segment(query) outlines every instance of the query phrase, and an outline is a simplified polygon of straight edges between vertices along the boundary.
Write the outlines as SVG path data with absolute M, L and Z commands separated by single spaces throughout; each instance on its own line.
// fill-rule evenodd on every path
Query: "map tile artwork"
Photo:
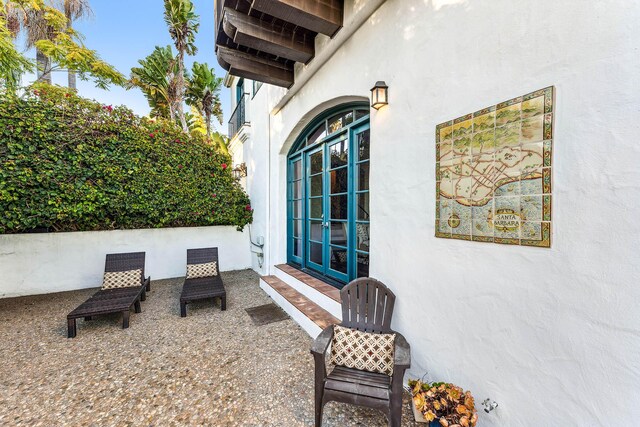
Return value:
M 527 246 L 551 247 L 551 215 L 552 197 L 551 193 L 554 87 L 548 87 L 446 122 L 436 126 L 436 237 Z

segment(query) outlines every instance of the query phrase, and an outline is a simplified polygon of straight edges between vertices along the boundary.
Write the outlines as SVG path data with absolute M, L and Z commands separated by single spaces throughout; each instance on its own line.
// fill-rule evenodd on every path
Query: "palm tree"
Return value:
M 8 27 L 13 36 L 17 37 L 21 30 L 26 30 L 25 42 L 27 50 L 36 47 L 37 80 L 51 84 L 51 71 L 52 65 L 50 59 L 39 49 L 34 44 L 40 40 L 52 40 L 55 36 L 55 30 L 45 18 L 46 9 L 39 7 L 29 7 L 20 3 L 8 2 L 4 6 L 4 13 L 6 17 Z
M 42 9 L 32 9 L 27 12 L 25 23 L 27 34 L 26 40 L 27 48 L 36 47 L 37 77 L 38 81 L 42 81 L 51 84 L 51 74 L 52 64 L 50 58 L 45 55 L 35 44 L 38 40 L 52 40 L 55 36 L 55 31 L 45 19 L 45 11 Z
M 3 16 L 8 34 L 15 40 L 20 33 L 24 33 L 27 49 L 35 47 L 38 68 L 37 73 L 38 81 L 51 82 L 51 72 L 55 65 L 55 69 L 76 70 L 82 78 L 93 77 L 97 87 L 106 89 L 112 83 L 123 87 L 126 81 L 125 77 L 114 68 L 102 60 L 96 52 L 84 46 L 82 42 L 82 35 L 68 26 L 68 20 L 62 11 L 51 6 L 54 0 L 0 0 L 0 12 Z M 29 64 L 17 65 L 14 69 L 14 77 L 10 78 L 10 83 L 16 81 L 24 70 L 29 69 Z M 8 50 L 4 47 L 0 52 L 0 57 Z M 70 9 L 72 16 L 74 9 Z
M 88 0 L 59 0 L 61 9 L 67 19 L 67 29 L 71 29 L 74 21 L 84 18 L 93 16 L 93 12 L 91 8 Z M 76 72 L 73 70 L 68 70 L 68 87 L 72 89 L 76 89 Z
M 3 4 L 1 0 L 0 1 L 0 16 L 3 20 L 3 23 L 6 27 L 10 34 L 13 39 L 17 38 L 18 34 L 22 30 L 24 21 L 24 16 L 23 9 L 10 2 Z
M 32 63 L 18 51 L 13 42 L 20 30 L 20 21 L 16 19 L 15 14 L 10 14 L 10 5 L 3 9 L 1 0 L 0 1 L 0 91 L 7 90 L 14 94 L 20 82 L 20 77 L 23 72 L 34 69 Z
M 207 132 L 207 136 L 211 136 L 211 119 L 214 115 L 221 125 L 223 118 L 221 105 L 219 95 L 223 80 L 224 79 L 216 77 L 214 68 L 209 68 L 207 63 L 201 64 L 194 62 L 191 75 L 186 91 L 186 101 L 188 105 L 196 108 L 204 118 Z
M 175 113 L 174 108 L 177 102 L 176 99 L 177 93 L 175 88 L 173 75 L 177 74 L 177 64 L 170 45 L 163 48 L 156 46 L 153 52 L 145 58 L 138 61 L 141 67 L 135 67 L 131 69 L 131 74 L 129 82 L 129 87 L 135 86 L 140 88 L 145 96 L 151 108 L 151 116 L 156 117 L 175 118 Z
M 185 54 L 194 55 L 197 51 L 195 44 L 195 36 L 198 30 L 199 25 L 198 21 L 199 17 L 194 11 L 194 7 L 191 0 L 164 0 L 165 11 L 164 16 L 171 37 L 177 50 L 176 60 L 177 64 L 177 72 L 172 74 L 171 79 L 176 92 L 176 97 L 174 101 L 174 106 L 172 110 L 179 120 L 184 131 L 188 133 L 188 128 L 184 114 L 183 106 L 185 90 L 184 59 Z

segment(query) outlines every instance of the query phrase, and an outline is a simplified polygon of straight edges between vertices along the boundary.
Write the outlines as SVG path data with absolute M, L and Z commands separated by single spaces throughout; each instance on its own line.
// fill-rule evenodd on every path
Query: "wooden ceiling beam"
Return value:
M 223 30 L 236 44 L 298 62 L 306 63 L 315 55 L 314 40 L 309 33 L 300 35 L 289 29 L 285 28 L 279 24 L 264 22 L 257 18 L 246 15 L 230 8 L 225 8 L 223 15 Z
M 252 5 L 252 9 L 256 10 L 318 33 L 332 36 L 342 27 L 343 19 L 343 0 L 253 0 Z
M 217 46 L 217 55 L 220 65 L 230 73 L 230 74 L 286 88 L 290 87 L 294 81 L 294 77 L 293 68 L 285 65 L 279 62 L 258 57 L 241 51 L 233 50 L 223 46 Z

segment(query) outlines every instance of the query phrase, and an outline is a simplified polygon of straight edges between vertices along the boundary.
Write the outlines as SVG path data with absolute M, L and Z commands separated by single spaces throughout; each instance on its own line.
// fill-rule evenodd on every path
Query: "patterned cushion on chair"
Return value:
M 368 333 L 336 325 L 334 328 L 330 360 L 332 364 L 367 371 L 383 373 L 391 376 L 393 371 L 395 334 Z
M 187 272 L 186 279 L 196 278 L 216 276 L 218 275 L 217 262 L 214 261 L 209 263 L 191 264 L 187 264 Z
M 335 256 L 340 263 L 346 263 L 347 261 L 347 255 L 346 250 L 342 251 L 338 251 L 334 250 L 332 251 Z
M 134 270 L 111 272 L 105 272 L 103 279 L 102 289 L 111 289 L 141 286 L 142 270 L 140 269 L 134 269 Z

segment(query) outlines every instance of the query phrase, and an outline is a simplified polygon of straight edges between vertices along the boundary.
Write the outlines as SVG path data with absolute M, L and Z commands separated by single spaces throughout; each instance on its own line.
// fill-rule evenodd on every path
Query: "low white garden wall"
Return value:
M 151 276 L 152 280 L 183 276 L 186 268 L 186 252 L 188 248 L 219 247 L 220 267 L 222 271 L 250 268 L 251 260 L 248 232 L 239 232 L 232 226 L 152 229 L 6 235 L 0 235 L 0 298 L 49 293 L 100 286 L 104 269 L 105 255 L 110 253 L 146 251 L 146 275 Z

